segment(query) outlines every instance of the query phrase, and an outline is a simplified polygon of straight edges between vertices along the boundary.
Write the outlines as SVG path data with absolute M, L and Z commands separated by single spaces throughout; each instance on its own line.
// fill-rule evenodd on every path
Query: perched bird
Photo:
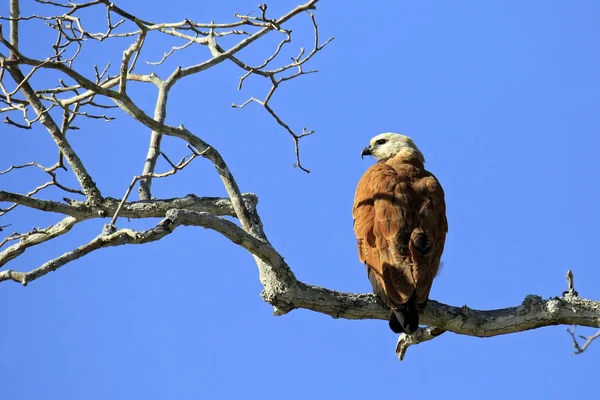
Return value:
M 419 312 L 425 308 L 434 279 L 438 271 L 447 231 L 446 209 L 443 189 L 435 176 L 424 169 L 424 157 L 410 137 L 394 133 L 384 133 L 374 137 L 362 152 L 361 157 L 371 155 L 378 161 L 364 173 L 357 186 L 353 208 L 354 231 L 357 238 L 359 258 L 366 266 L 370 282 L 376 295 L 392 309 L 388 325 L 396 333 L 414 334 L 419 324 Z

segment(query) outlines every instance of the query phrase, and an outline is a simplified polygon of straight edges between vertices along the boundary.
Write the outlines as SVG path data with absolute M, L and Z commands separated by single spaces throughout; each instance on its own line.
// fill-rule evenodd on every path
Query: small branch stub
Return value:
M 566 278 L 568 283 L 568 290 L 564 292 L 563 293 L 564 296 L 578 296 L 578 292 L 575 290 L 574 285 L 574 278 L 573 274 L 571 270 L 568 270 L 566 274 Z

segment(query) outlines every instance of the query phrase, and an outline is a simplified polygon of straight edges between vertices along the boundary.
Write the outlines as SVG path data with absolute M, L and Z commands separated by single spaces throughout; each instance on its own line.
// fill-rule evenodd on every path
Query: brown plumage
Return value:
M 447 223 L 443 189 L 434 175 L 424 169 L 424 158 L 412 140 L 406 136 L 392 133 L 385 133 L 374 137 L 361 155 L 373 155 L 379 161 L 367 170 L 358 183 L 353 207 L 354 229 L 358 243 L 359 258 L 366 266 L 369 279 L 377 296 L 391 308 L 390 327 L 396 333 L 404 332 L 410 334 L 418 328 L 418 314 L 426 305 L 433 281 L 438 271 L 447 231 Z

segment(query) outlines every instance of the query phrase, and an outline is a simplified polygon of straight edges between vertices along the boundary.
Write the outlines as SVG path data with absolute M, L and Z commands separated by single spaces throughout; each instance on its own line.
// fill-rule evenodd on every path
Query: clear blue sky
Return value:
M 446 190 L 449 225 L 443 271 L 434 284 L 431 297 L 442 302 L 484 309 L 518 305 L 526 295 L 556 296 L 566 289 L 565 270 L 574 270 L 576 287 L 582 296 L 597 299 L 600 274 L 594 255 L 600 222 L 598 172 L 600 109 L 600 4 L 594 1 L 432 2 L 384 1 L 364 3 L 320 1 L 317 13 L 322 37 L 336 36 L 335 41 L 311 62 L 321 72 L 290 83 L 276 94 L 272 106 L 293 126 L 315 128 L 318 133 L 302 142 L 303 162 L 314 171 L 308 175 L 294 168 L 293 144 L 285 132 L 256 104 L 239 111 L 229 105 L 266 92 L 258 79 L 237 93 L 238 69 L 226 64 L 175 86 L 166 121 L 174 126 L 181 123 L 221 150 L 243 191 L 257 192 L 267 234 L 302 281 L 344 291 L 369 292 L 370 286 L 356 252 L 351 213 L 355 184 L 372 160 L 360 160 L 360 151 L 377 132 L 398 131 L 413 137 Z M 277 318 L 259 296 L 261 288 L 253 258 L 217 234 L 203 229 L 181 228 L 162 241 L 143 246 L 111 248 L 93 253 L 23 288 L 11 282 L 1 283 L 0 399 L 238 399 L 375 398 L 379 396 L 468 398 L 588 398 L 595 392 L 600 344 L 574 358 L 566 327 L 554 327 L 484 340 L 449 334 L 409 349 L 405 362 L 398 364 L 394 352 L 396 337 L 383 321 L 345 321 L 302 310 Z M 83 121 L 70 138 L 105 195 L 121 198 L 132 176 L 141 172 L 149 131 L 119 111 L 115 122 Z M 257 1 L 194 2 L 181 0 L 136 2 L 116 2 L 144 19 L 169 20 L 228 21 L 234 12 L 248 13 L 256 7 Z M 1 168 L 33 160 L 52 165 L 57 153 L 45 130 L 18 131 L 1 124 Z M 211 165 L 198 159 L 182 174 L 154 184 L 156 197 L 173 197 L 188 194 L 219 196 L 225 193 Z M 27 271 L 97 236 L 103 221 L 83 223 L 57 242 L 30 251 L 6 267 Z M 49 225 L 61 217 L 18 209 L 0 220 L 0 224 L 13 223 L 9 231 Z M 32 189 L 29 178 L 46 179 L 40 172 L 20 171 L 0 178 L 2 190 L 25 191 Z M 129 40 L 82 55 L 82 66 L 108 59 L 116 65 Z M 32 57 L 45 55 L 44 39 L 24 30 L 21 49 Z M 155 89 L 133 84 L 136 97 L 148 112 L 153 108 Z M 146 54 L 155 61 L 173 44 L 153 36 Z M 244 50 L 246 60 L 261 60 L 275 37 Z M 195 63 L 209 56 L 206 48 L 195 48 L 178 60 L 185 64 Z M 306 24 L 293 24 L 298 41 L 289 48 L 311 44 Z M 167 138 L 165 148 L 174 159 L 187 152 L 182 143 Z M 269 5 L 277 16 L 297 3 L 288 0 Z M 156 221 L 121 221 L 119 227 L 147 228 Z M 23 14 L 42 10 L 40 4 L 22 5 Z M 34 83 L 40 86 L 57 75 L 40 74 Z M 40 197 L 53 198 L 61 194 L 51 191 Z

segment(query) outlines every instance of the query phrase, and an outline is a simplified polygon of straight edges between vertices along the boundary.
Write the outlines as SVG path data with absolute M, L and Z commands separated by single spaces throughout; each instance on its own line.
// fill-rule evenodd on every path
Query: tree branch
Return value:
M 98 202 L 102 196 L 95 183 L 81 161 L 79 157 L 75 152 L 66 138 L 50 115 L 48 114 L 46 109 L 28 82 L 23 83 L 25 78 L 18 67 L 8 65 L 7 69 L 17 84 L 21 84 L 21 90 L 23 94 L 40 119 L 40 121 L 48 131 L 73 171 L 89 201 L 93 203 Z
M 10 19 L 11 17 L 10 26 L 10 35 L 9 40 L 11 44 L 15 49 L 19 49 L 19 21 L 20 13 L 19 0 L 10 0 Z
M 132 244 L 143 244 L 159 240 L 171 233 L 179 226 L 199 226 L 217 231 L 234 243 L 243 247 L 262 260 L 271 264 L 278 264 L 283 262 L 281 256 L 273 249 L 271 245 L 254 237 L 230 221 L 207 213 L 201 213 L 185 210 L 169 210 L 164 218 L 153 228 L 143 231 L 134 231 L 130 229 L 122 229 L 108 234 L 104 232 L 86 244 L 79 247 L 56 258 L 29 272 L 18 272 L 11 270 L 0 272 L 0 281 L 11 280 L 25 285 L 51 272 L 100 248 Z M 61 228 L 55 228 L 55 235 L 61 234 L 72 227 L 77 221 L 73 217 L 68 217 L 63 224 L 57 224 Z M 15 253 L 19 250 L 18 244 L 0 254 L 0 259 L 8 251 L 7 258 L 11 256 L 16 257 Z M 21 254 L 26 247 L 21 247 Z
M 160 151 L 160 147 L 162 136 L 161 132 L 151 131 L 150 142 L 143 170 L 141 175 L 149 176 L 140 182 L 139 195 L 140 200 L 149 200 L 151 196 L 152 175 L 154 172 Z M 158 94 L 154 114 L 154 120 L 162 124 L 166 118 L 166 109 L 169 91 L 169 87 L 163 83 L 158 85 Z
M 230 199 L 215 197 L 201 197 L 191 194 L 181 198 L 126 202 L 119 213 L 122 217 L 131 218 L 163 218 L 169 209 L 185 209 L 198 212 L 207 212 L 217 216 L 236 216 Z M 0 202 L 11 202 L 41 211 L 54 212 L 75 217 L 82 220 L 94 218 L 104 218 L 115 214 L 121 200 L 108 197 L 103 199 L 101 203 L 93 206 L 89 205 L 84 202 L 67 199 L 70 204 L 32 198 L 24 195 L 4 191 L 0 191 Z M 258 200 L 255 194 L 246 193 L 241 196 L 247 204 L 256 204 Z
M 69 216 L 58 223 L 45 229 L 40 230 L 36 229 L 26 234 L 18 235 L 19 242 L 9 247 L 0 253 L 0 267 L 24 253 L 26 249 L 45 242 L 67 233 L 79 221 L 75 218 Z

